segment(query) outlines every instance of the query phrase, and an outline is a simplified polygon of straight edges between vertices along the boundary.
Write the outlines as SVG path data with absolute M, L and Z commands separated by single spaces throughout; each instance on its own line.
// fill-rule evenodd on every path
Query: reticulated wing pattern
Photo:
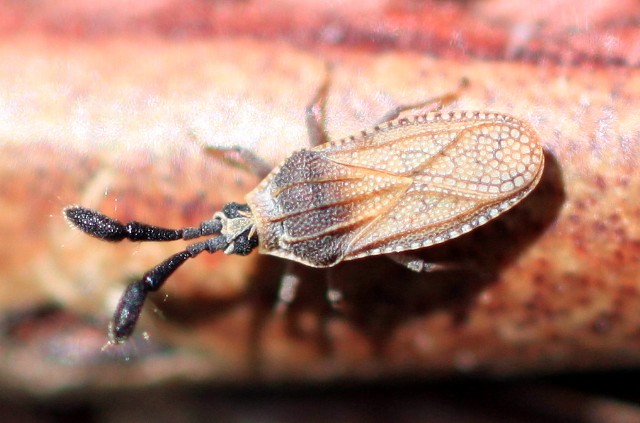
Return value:
M 322 152 L 328 159 L 339 163 L 412 179 L 411 185 L 398 202 L 384 214 L 379 216 L 352 239 L 344 259 L 415 249 L 435 244 L 460 235 L 484 223 L 514 205 L 532 189 L 540 178 L 544 158 L 537 136 L 526 124 L 510 116 L 492 113 L 471 112 L 435 113 L 390 122 L 372 132 L 315 147 L 314 151 Z

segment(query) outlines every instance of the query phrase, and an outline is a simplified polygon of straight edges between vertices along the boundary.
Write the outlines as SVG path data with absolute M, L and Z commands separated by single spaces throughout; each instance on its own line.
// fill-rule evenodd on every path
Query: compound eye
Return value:
M 232 253 L 243 256 L 247 255 L 254 249 L 258 246 L 259 242 L 258 238 L 255 236 L 249 238 L 248 235 L 250 231 L 246 231 L 239 235 L 233 242 L 233 249 Z
M 222 210 L 225 216 L 230 219 L 245 217 L 249 216 L 251 212 L 250 208 L 245 204 L 240 204 L 232 202 L 225 205 Z

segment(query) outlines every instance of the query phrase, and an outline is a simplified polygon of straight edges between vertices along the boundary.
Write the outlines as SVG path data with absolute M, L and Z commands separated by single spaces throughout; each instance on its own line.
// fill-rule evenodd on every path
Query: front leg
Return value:
M 269 174 L 273 167 L 250 150 L 240 146 L 232 146 L 230 147 L 203 145 L 203 147 L 207 153 L 212 155 L 231 165 L 242 169 L 261 179 L 263 179 Z
M 193 132 L 189 131 L 189 138 L 207 153 L 232 166 L 244 170 L 261 179 L 267 176 L 272 169 L 272 166 L 250 150 L 241 146 L 235 145 L 231 147 L 210 145 L 203 143 L 199 139 Z

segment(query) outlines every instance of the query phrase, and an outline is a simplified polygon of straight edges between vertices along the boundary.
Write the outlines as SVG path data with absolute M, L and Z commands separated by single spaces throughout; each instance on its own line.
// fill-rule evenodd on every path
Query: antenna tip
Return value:
M 124 226 L 118 221 L 108 217 L 101 213 L 94 210 L 75 205 L 64 208 L 63 212 L 68 222 L 74 227 L 81 230 L 91 236 L 108 241 L 119 241 L 125 238 L 127 234 Z

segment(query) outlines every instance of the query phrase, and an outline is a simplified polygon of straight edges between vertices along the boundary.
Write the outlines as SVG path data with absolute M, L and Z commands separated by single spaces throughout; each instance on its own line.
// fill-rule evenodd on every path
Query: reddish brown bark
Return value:
M 32 391 L 87 384 L 117 386 L 127 381 L 143 384 L 172 377 L 206 380 L 315 380 L 478 371 L 496 374 L 619 366 L 640 363 L 638 274 L 640 270 L 639 133 L 640 74 L 636 70 L 638 35 L 626 16 L 583 7 L 576 13 L 590 23 L 570 32 L 571 22 L 550 20 L 538 28 L 535 12 L 522 17 L 499 2 L 413 4 L 397 2 L 367 9 L 305 10 L 293 14 L 249 1 L 214 6 L 195 2 L 174 17 L 171 1 L 145 11 L 74 9 L 57 2 L 34 13 L 20 3 L 5 4 L 0 45 L 0 232 L 5 236 L 0 247 L 0 309 L 5 321 L 0 342 L 0 369 L 5 384 L 29 383 Z M 540 133 L 548 158 L 540 188 L 512 212 L 466 237 L 420 253 L 429 259 L 476 263 L 482 272 L 463 270 L 443 274 L 413 275 L 382 259 L 353 262 L 338 271 L 345 282 L 347 307 L 344 313 L 331 312 L 324 298 L 323 272 L 310 271 L 297 301 L 286 316 L 271 312 L 284 263 L 255 254 L 246 258 L 217 255 L 199 258 L 181 268 L 154 299 L 164 318 L 149 303 L 135 339 L 125 349 L 102 352 L 108 319 L 127 278 L 140 274 L 184 245 L 105 244 L 74 231 L 64 221 L 60 210 L 69 203 L 93 207 L 122 220 L 134 219 L 166 226 L 196 225 L 228 201 L 239 201 L 257 182 L 254 178 L 203 153 L 198 143 L 248 146 L 275 165 L 294 149 L 305 146 L 304 108 L 323 79 L 326 63 L 334 64 L 327 110 L 327 128 L 332 137 L 342 137 L 371 125 L 391 107 L 451 91 L 465 76 L 471 83 L 454 108 L 504 111 L 526 119 Z M 135 361 L 125 367 L 110 357 L 129 353 Z M 28 363 L 47 362 L 46 370 Z M 549 42 L 551 33 L 564 42 Z

